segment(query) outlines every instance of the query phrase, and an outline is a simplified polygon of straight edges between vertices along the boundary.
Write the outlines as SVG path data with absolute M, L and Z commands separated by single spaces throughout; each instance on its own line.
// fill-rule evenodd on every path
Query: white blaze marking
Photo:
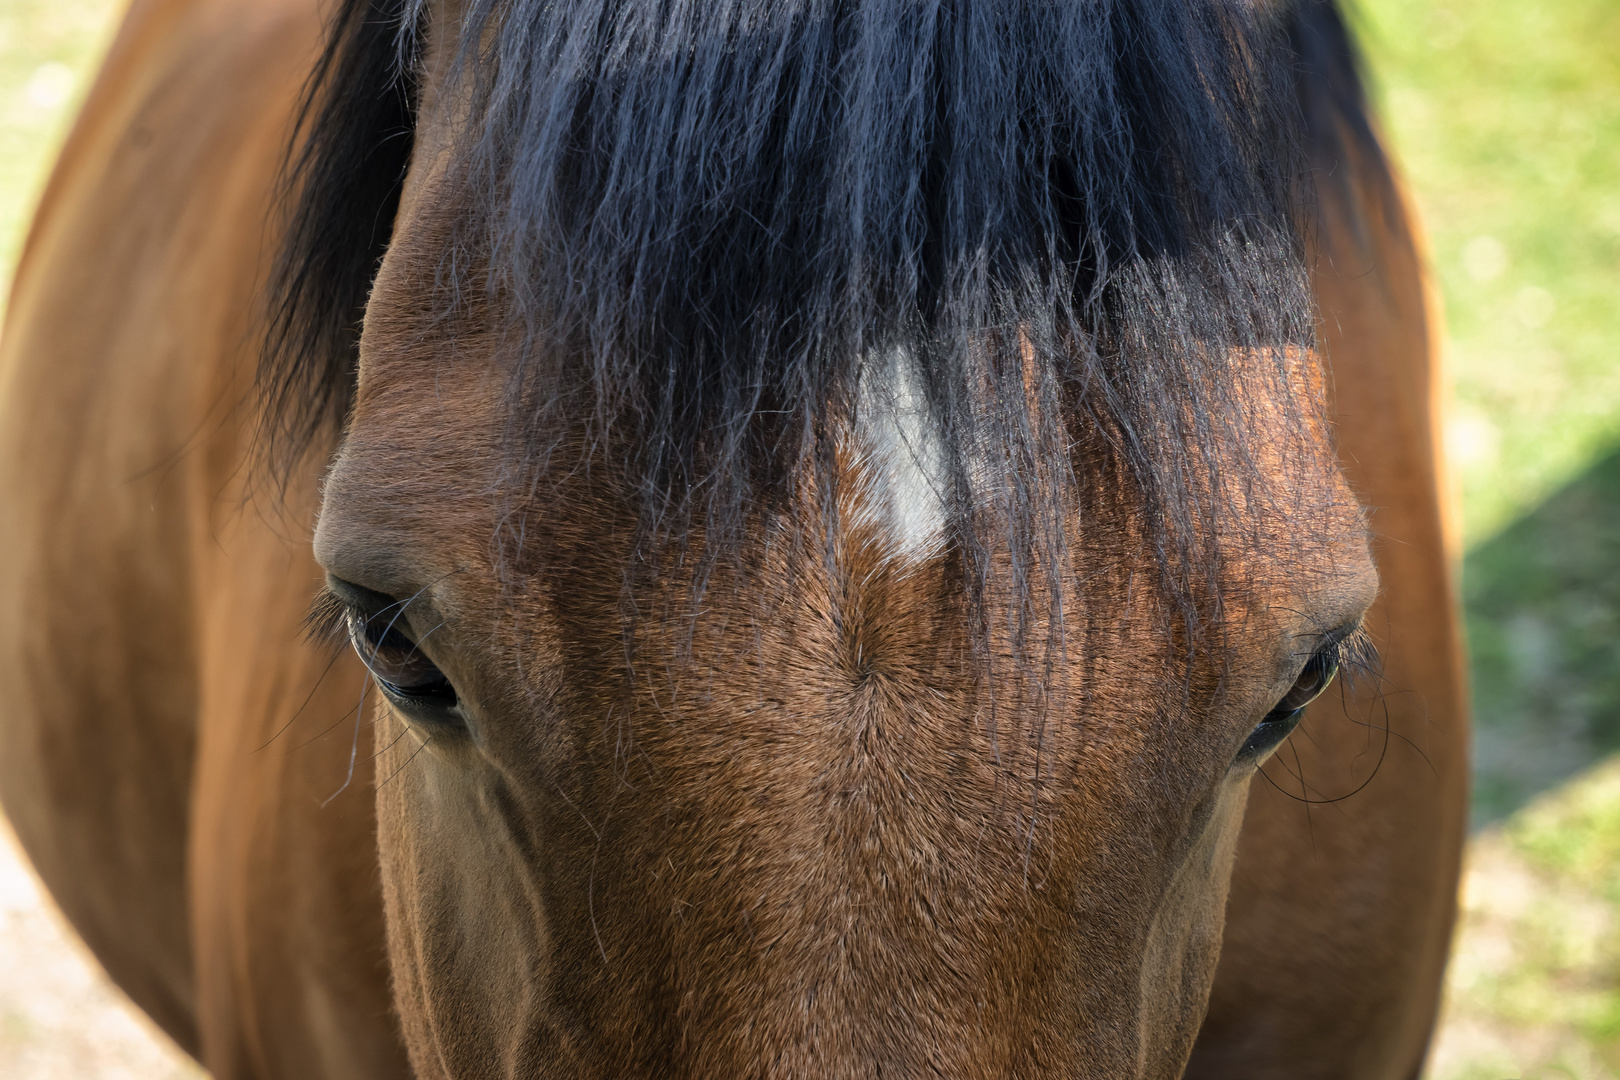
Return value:
M 945 451 L 941 432 L 925 398 L 923 384 L 912 357 L 906 350 L 894 350 L 873 359 L 862 369 L 856 406 L 855 441 L 863 455 L 872 487 L 863 501 L 862 515 L 873 515 L 890 539 L 896 553 L 921 560 L 937 552 L 943 544 L 946 524 L 944 497 L 946 490 Z

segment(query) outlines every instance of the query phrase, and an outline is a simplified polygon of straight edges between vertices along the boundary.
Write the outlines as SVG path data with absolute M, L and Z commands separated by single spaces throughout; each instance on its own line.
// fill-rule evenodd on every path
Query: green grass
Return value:
M 1451 969 L 1448 1013 L 1430 1074 L 1432 1080 L 1501 1080 L 1505 1077 L 1545 1080 L 1614 1080 L 1620 1076 L 1620 826 L 1620 761 L 1619 757 L 1534 801 L 1503 824 L 1474 838 L 1458 947 Z
M 1620 5 L 1610 0 L 1361 0 L 1360 30 L 1383 103 L 1387 129 L 1415 190 L 1428 231 L 1447 310 L 1456 404 L 1450 439 L 1464 489 L 1466 539 L 1475 545 L 1532 508 L 1620 438 L 1620 367 L 1615 357 L 1620 325 Z
M 1475 820 L 1485 822 L 1503 817 L 1543 790 L 1620 749 L 1620 491 L 1620 452 L 1610 452 L 1536 509 L 1467 553 L 1464 582 L 1475 704 Z

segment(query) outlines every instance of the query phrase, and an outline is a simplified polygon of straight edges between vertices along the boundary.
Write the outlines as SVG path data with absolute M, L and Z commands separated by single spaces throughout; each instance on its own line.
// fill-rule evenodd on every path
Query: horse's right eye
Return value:
M 426 655 L 406 631 L 396 602 L 373 614 L 352 606 L 347 608 L 346 619 L 350 643 L 383 693 L 406 719 L 429 724 L 464 726 L 457 692 L 448 678 Z

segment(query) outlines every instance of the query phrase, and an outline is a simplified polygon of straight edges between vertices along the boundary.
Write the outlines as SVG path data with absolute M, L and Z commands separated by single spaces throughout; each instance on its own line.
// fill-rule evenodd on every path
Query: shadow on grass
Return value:
M 1463 583 L 1471 661 L 1475 728 L 1473 820 L 1476 828 L 1509 815 L 1536 795 L 1620 749 L 1620 452 L 1617 448 L 1527 516 L 1467 554 Z

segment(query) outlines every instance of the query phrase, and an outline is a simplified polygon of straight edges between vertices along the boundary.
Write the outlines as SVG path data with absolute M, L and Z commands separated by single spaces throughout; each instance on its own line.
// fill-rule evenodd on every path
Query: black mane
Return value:
M 1037 474 L 1072 488 L 1079 445 L 1098 434 L 1133 481 L 1167 566 L 1200 566 L 1188 548 L 1255 480 L 1218 472 L 1213 486 L 1189 481 L 1248 438 L 1253 419 L 1230 395 L 1229 356 L 1278 355 L 1314 340 L 1302 238 L 1311 204 L 1308 162 L 1336 158 L 1336 139 L 1372 140 L 1344 26 L 1330 0 L 472 0 L 458 71 L 477 103 L 453 173 L 464 206 L 455 265 L 487 267 L 477 281 L 454 281 L 443 304 L 480 289 L 502 296 L 519 325 L 521 425 L 513 455 L 540 455 L 561 408 L 585 410 L 637 448 L 625 465 L 650 522 L 684 522 L 699 508 L 717 536 L 824 444 L 828 412 L 850 407 L 861 368 L 879 354 L 911 357 L 945 438 L 959 522 L 1010 521 L 1016 544 L 1051 547 Z M 273 331 L 262 374 L 265 446 L 284 465 L 337 431 L 352 397 L 357 320 L 387 237 L 410 152 L 423 0 L 343 0 L 312 87 L 290 179 L 292 218 L 272 298 Z M 970 486 L 968 461 L 1013 482 Z M 1036 401 L 1028 396 L 1024 351 L 1038 364 Z M 1295 421 L 1319 406 L 1300 388 Z

